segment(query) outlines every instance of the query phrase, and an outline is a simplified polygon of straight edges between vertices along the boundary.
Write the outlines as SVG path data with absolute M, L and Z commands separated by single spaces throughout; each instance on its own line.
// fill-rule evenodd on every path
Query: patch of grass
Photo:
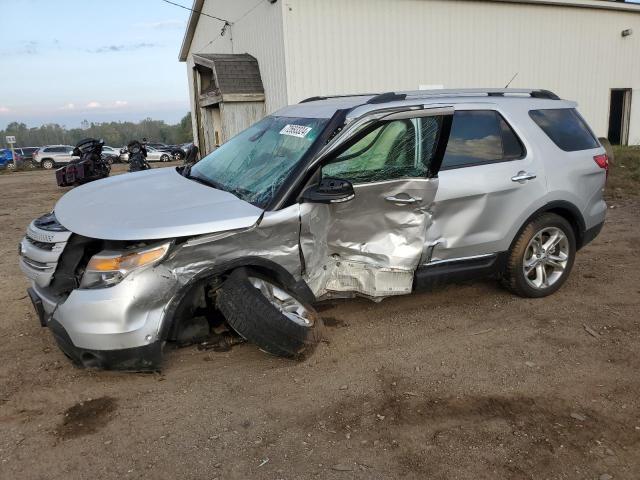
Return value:
M 640 147 L 619 147 L 617 146 L 613 148 L 614 154 L 614 160 L 610 167 L 610 171 L 606 189 L 606 194 L 608 198 L 616 199 L 631 195 L 636 196 L 640 195 Z

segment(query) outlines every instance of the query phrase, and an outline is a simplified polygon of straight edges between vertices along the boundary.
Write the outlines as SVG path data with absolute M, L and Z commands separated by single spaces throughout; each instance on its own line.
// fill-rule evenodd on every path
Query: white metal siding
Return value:
M 276 82 L 263 76 L 267 93 L 273 100 L 266 105 L 269 112 L 287 103 L 293 103 L 313 95 L 410 89 L 426 84 L 450 87 L 502 87 L 518 72 L 512 87 L 548 88 L 564 98 L 579 101 L 581 111 L 599 136 L 607 135 L 610 88 L 634 88 L 629 143 L 640 143 L 640 14 L 634 13 L 557 6 L 445 0 L 287 0 L 283 9 L 284 46 L 287 70 L 287 100 L 282 99 L 282 76 Z M 635 30 L 633 36 L 622 38 L 621 31 L 628 28 Z M 261 68 L 266 60 L 258 56 Z M 275 100 L 274 89 L 280 92 Z

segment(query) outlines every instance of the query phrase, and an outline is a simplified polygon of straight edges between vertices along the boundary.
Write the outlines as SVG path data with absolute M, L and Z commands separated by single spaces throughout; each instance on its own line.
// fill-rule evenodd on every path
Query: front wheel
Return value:
M 170 160 L 170 159 L 169 155 L 165 154 L 161 156 L 160 160 L 163 162 L 169 162 Z
M 553 213 L 545 213 L 531 221 L 519 235 L 509 252 L 509 257 L 503 283 L 509 290 L 523 297 L 538 298 L 550 295 L 559 289 L 567 279 L 574 263 L 576 251 L 576 242 L 574 230 L 567 220 Z
M 279 285 L 272 279 L 252 270 L 241 268 L 233 271 L 218 291 L 216 305 L 232 328 L 241 336 L 271 354 L 288 358 L 302 359 L 311 354 L 322 338 L 323 323 L 314 308 L 292 292 Z

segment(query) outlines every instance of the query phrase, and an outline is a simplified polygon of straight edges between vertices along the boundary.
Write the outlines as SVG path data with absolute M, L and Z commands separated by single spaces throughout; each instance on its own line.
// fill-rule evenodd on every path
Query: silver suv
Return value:
M 322 321 L 312 303 L 328 298 L 362 296 L 377 301 L 450 282 L 493 276 L 516 295 L 541 298 L 558 290 L 568 277 L 579 250 L 600 233 L 607 209 L 602 196 L 609 164 L 604 150 L 576 109 L 576 105 L 544 90 L 503 90 L 446 90 L 312 98 L 267 116 L 194 165 L 115 176 L 68 192 L 56 205 L 54 212 L 31 222 L 20 247 L 22 271 L 33 281 L 29 294 L 44 326 L 49 326 L 62 349 L 79 365 L 139 370 L 159 368 L 163 346 L 221 332 L 226 326 L 270 353 L 290 357 L 307 354 L 322 336 Z
M 32 162 L 36 165 L 46 169 L 51 169 L 59 165 L 68 164 L 72 159 L 77 158 L 72 155 L 74 148 L 73 146 L 65 145 L 51 145 L 49 146 L 41 147 L 34 153 Z

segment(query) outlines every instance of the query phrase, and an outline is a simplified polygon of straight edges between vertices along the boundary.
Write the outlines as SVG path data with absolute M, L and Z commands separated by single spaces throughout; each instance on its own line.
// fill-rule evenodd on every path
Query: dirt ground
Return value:
M 76 369 L 56 347 L 47 329 L 41 328 L 25 294 L 27 283 L 17 266 L 17 244 L 30 220 L 50 209 L 61 194 L 51 172 L 37 171 L 0 175 L 0 292 L 0 479 L 148 478 L 153 479 L 558 479 L 639 479 L 640 475 L 640 295 L 640 198 L 618 194 L 612 202 L 604 232 L 579 254 L 570 280 L 557 294 L 542 300 L 516 298 L 489 281 L 385 300 L 378 304 L 364 300 L 337 301 L 319 307 L 327 325 L 327 341 L 302 364 L 267 356 L 252 345 L 240 345 L 225 353 L 203 352 L 192 346 L 169 353 L 163 374 L 130 374 Z

